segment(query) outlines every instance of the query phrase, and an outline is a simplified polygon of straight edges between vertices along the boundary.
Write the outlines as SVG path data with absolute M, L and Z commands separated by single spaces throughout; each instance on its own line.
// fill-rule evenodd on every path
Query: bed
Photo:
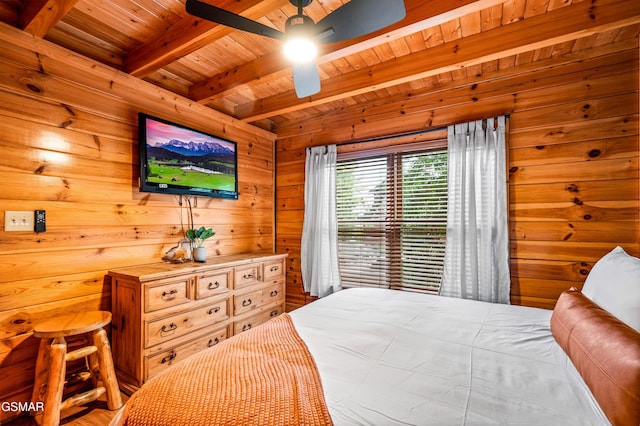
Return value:
M 149 381 L 129 400 L 112 424 L 133 425 L 230 424 L 439 425 L 575 425 L 640 424 L 640 332 L 574 288 L 563 293 L 554 311 L 518 306 L 496 304 L 384 289 L 360 288 L 343 290 L 273 320 L 193 356 Z M 640 261 L 625 254 L 636 268 L 623 285 L 640 287 Z M 629 311 L 631 325 L 640 327 L 640 304 Z M 237 377 L 252 389 L 247 393 L 231 395 L 229 388 L 238 388 Z M 610 271 L 593 269 L 594 279 L 600 272 L 612 288 Z M 229 358 L 225 374 L 216 372 L 226 353 Z M 256 370 L 244 360 L 258 359 Z M 253 411 L 241 407 L 259 401 Z M 632 298 L 627 293 L 625 309 Z M 268 384 L 266 391 L 261 390 L 263 382 Z M 592 288 L 585 283 L 584 293 Z M 279 335 L 286 335 L 282 344 Z

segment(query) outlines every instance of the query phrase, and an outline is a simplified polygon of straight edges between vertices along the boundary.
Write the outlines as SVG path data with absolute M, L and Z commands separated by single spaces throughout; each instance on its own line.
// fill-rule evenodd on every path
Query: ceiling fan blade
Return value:
M 301 63 L 293 63 L 293 77 L 296 94 L 298 98 L 304 98 L 312 95 L 320 91 L 320 79 L 317 67 L 314 62 Z
M 247 32 L 278 39 L 284 39 L 284 33 L 255 21 L 214 6 L 195 0 L 186 0 L 186 11 L 190 14 L 226 26 Z
M 346 40 L 370 33 L 404 19 L 406 12 L 404 0 L 351 0 L 328 15 L 317 23 L 315 32 L 318 36 L 318 41 L 325 43 L 331 43 Z

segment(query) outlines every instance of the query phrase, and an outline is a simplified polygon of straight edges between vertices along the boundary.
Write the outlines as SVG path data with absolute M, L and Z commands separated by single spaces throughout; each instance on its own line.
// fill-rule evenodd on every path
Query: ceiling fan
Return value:
M 352 0 L 333 11 L 317 23 L 303 13 L 303 8 L 309 5 L 313 0 L 289 0 L 297 9 L 297 14 L 288 18 L 283 32 L 255 21 L 198 0 L 186 0 L 186 11 L 192 15 L 236 29 L 285 41 L 284 53 L 292 62 L 295 91 L 299 98 L 310 96 L 320 91 L 320 79 L 316 65 L 313 61 L 317 52 L 316 43 L 332 43 L 358 37 L 388 26 L 403 19 L 406 13 L 404 0 Z

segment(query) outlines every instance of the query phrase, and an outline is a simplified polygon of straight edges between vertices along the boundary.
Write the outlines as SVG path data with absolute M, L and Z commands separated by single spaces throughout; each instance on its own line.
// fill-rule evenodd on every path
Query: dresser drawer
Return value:
M 260 307 L 273 303 L 284 303 L 284 282 L 280 282 L 264 288 L 259 288 L 255 290 L 241 294 L 234 295 L 233 302 L 233 315 L 239 315 Z
M 249 317 L 243 320 L 237 321 L 234 324 L 234 334 L 238 334 L 242 332 L 247 331 L 254 327 L 255 327 L 284 312 L 284 305 L 279 305 L 272 308 L 257 314 Z
M 190 279 L 186 278 L 177 279 L 146 284 L 144 287 L 144 312 L 151 312 L 161 309 L 170 307 L 189 302 L 188 291 Z
M 285 287 L 284 280 L 280 282 L 275 284 L 267 287 L 262 291 L 263 295 L 262 300 L 262 305 L 267 305 L 273 303 L 284 303 L 285 299 Z
M 261 306 L 262 302 L 263 293 L 262 289 L 259 289 L 246 293 L 238 295 L 234 295 L 233 300 L 233 314 L 238 315 L 249 311 Z
M 187 312 L 185 312 L 173 315 L 153 321 L 145 321 L 145 348 L 151 347 L 157 344 L 177 338 L 193 331 L 226 319 L 229 317 L 227 308 L 228 302 L 227 298 Z
M 263 273 L 264 277 L 264 281 L 267 282 L 271 280 L 276 280 L 284 277 L 285 259 L 275 259 L 277 260 L 266 261 L 264 264 L 264 271 Z
M 232 269 L 225 269 L 199 275 L 196 278 L 196 288 L 195 295 L 196 299 L 201 299 L 223 293 L 229 291 L 232 277 Z
M 253 264 L 251 265 L 236 267 L 234 277 L 234 288 L 236 289 L 243 288 L 261 283 L 261 268 L 262 264 Z
M 227 338 L 227 327 L 220 329 L 216 329 L 193 340 L 171 349 L 146 357 L 144 361 L 145 365 L 145 376 L 147 380 L 172 365 L 177 363 L 202 350 L 216 345 Z

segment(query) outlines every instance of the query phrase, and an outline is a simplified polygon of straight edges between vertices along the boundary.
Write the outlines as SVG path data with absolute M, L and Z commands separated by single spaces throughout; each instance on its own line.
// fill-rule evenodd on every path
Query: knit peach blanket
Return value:
M 228 425 L 332 425 L 324 399 L 320 378 L 314 361 L 305 344 L 297 333 L 289 315 L 283 314 L 266 323 L 226 340 L 215 346 L 188 358 L 148 381 L 145 385 L 131 396 L 125 407 L 122 424 L 131 426 Z

